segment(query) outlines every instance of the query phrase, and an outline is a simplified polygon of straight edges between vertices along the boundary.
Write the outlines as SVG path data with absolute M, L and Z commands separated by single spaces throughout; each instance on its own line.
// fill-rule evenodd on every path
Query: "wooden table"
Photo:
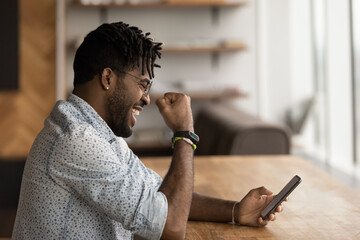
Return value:
M 277 220 L 268 224 L 266 228 L 255 228 L 240 226 L 233 226 L 229 224 L 204 222 L 196 222 L 188 221 L 186 239 L 229 240 L 234 239 L 354 239 L 360 239 L 360 193 L 343 184 L 317 168 L 305 160 L 294 156 L 257 156 L 251 157 L 227 156 L 196 157 L 194 162 L 195 170 L 195 191 L 212 196 L 233 200 L 240 200 L 249 190 L 261 186 L 265 186 L 276 194 L 296 174 L 300 176 L 303 181 L 291 195 L 288 203 L 284 203 L 284 212 L 277 215 Z M 171 159 L 167 157 L 157 158 L 142 158 L 144 164 L 157 172 L 163 177 L 166 173 Z

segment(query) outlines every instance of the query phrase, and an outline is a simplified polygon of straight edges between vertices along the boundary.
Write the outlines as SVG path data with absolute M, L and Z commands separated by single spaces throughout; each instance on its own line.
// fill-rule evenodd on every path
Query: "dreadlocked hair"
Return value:
M 132 70 L 136 67 L 140 67 L 141 63 L 142 75 L 144 75 L 146 70 L 151 80 L 155 76 L 154 71 L 154 67 L 161 67 L 157 64 L 155 64 L 156 59 L 161 57 L 162 43 L 153 41 L 153 39 L 149 37 L 150 33 L 144 33 L 138 28 L 122 22 L 115 23 L 109 23 L 103 24 L 93 31 L 88 34 L 76 52 L 73 66 L 74 72 L 74 86 L 91 80 L 96 75 L 101 76 L 103 69 L 109 67 L 116 71 L 122 72 Z

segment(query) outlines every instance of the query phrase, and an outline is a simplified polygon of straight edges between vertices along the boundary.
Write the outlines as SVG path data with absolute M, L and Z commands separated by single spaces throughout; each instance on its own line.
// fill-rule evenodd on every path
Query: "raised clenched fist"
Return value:
M 193 117 L 191 107 L 191 101 L 190 97 L 184 94 L 180 93 L 165 93 L 163 98 L 157 99 L 156 103 L 167 125 L 173 132 L 182 131 L 194 131 L 193 122 Z

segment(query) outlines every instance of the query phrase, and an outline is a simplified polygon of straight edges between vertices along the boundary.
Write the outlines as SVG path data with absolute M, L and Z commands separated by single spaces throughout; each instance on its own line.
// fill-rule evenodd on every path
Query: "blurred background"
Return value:
M 238 154 L 242 155 L 267 154 L 292 154 L 302 156 L 354 187 L 359 187 L 360 165 L 360 0 L 354 0 L 131 0 L 1 0 L 0 7 L 3 11 L 0 17 L 1 34 L 0 43 L 0 224 L 0 237 L 9 235 L 15 215 L 23 165 L 31 145 L 56 101 L 67 97 L 71 93 L 73 77 L 72 63 L 76 49 L 86 34 L 103 23 L 121 21 L 137 26 L 145 32 L 150 32 L 155 41 L 164 43 L 163 55 L 158 63 L 163 67 L 155 70 L 155 80 L 151 94 L 152 104 L 143 111 L 137 120 L 134 135 L 126 141 L 138 156 L 171 155 L 170 140 L 172 133 L 168 131 L 154 104 L 156 98 L 168 91 L 185 92 L 191 96 L 196 129 L 201 139 L 198 154 Z

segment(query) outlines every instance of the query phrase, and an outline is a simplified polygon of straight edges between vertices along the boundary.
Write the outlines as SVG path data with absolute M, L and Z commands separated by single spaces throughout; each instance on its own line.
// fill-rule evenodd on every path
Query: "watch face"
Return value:
M 196 144 L 199 140 L 199 136 L 194 133 L 190 131 L 179 131 L 174 133 L 174 137 L 184 137 L 188 138 L 193 142 Z
M 197 135 L 194 133 L 190 131 L 189 132 L 190 136 L 197 141 L 199 141 L 199 139 L 198 135 Z

